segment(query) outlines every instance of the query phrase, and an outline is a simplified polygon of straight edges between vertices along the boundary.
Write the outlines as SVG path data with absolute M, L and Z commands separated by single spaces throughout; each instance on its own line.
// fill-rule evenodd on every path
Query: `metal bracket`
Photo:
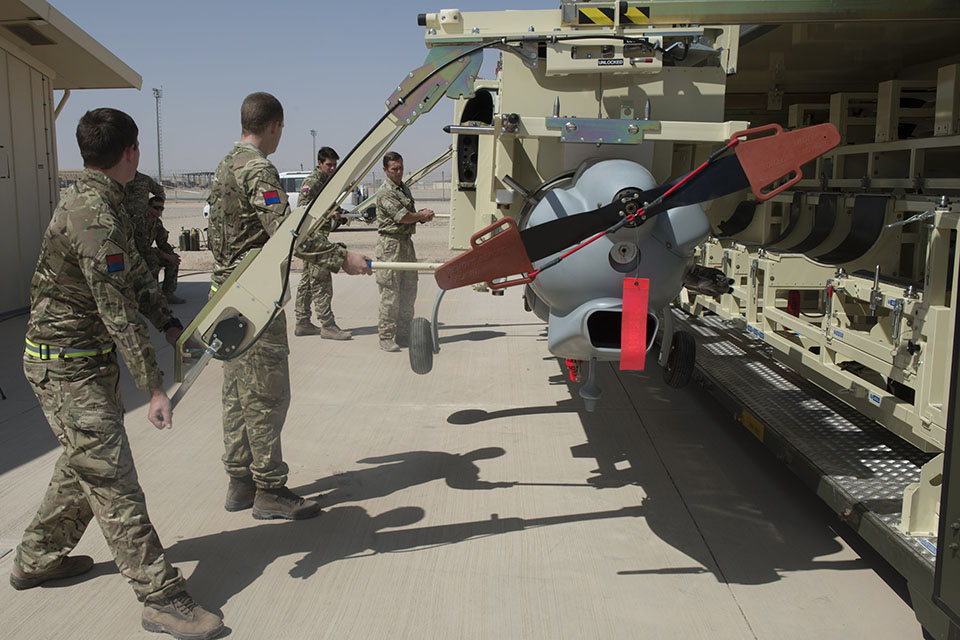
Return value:
M 536 69 L 538 65 L 539 47 L 539 43 L 543 40 L 533 40 L 516 44 L 496 44 L 491 46 L 493 48 L 512 53 L 518 55 L 522 61 L 524 65 L 532 69 Z
M 876 265 L 873 283 L 873 287 L 870 292 L 869 305 L 870 311 L 872 316 L 875 316 L 877 307 L 883 306 L 884 298 L 879 286 L 880 269 L 879 265 Z
M 559 129 L 561 133 L 560 138 L 562 142 L 570 142 L 604 144 L 637 144 L 642 143 L 645 131 L 657 132 L 661 131 L 661 122 L 656 120 L 637 120 L 586 118 L 562 118 L 550 117 L 545 119 L 546 127 L 550 129 Z
M 894 343 L 898 343 L 900 339 L 901 329 L 901 322 L 904 312 L 905 303 L 903 299 L 898 299 L 894 301 L 893 307 L 893 311 L 891 319 L 892 339 Z
M 832 313 L 833 296 L 840 290 L 832 284 L 832 281 L 828 280 L 826 285 L 823 290 L 823 301 L 825 313 L 825 317 L 829 320 Z M 829 338 L 829 321 L 826 333 Z
M 201 372 L 222 346 L 222 342 L 218 339 L 214 339 L 210 345 L 205 349 L 202 355 L 186 375 L 184 380 L 171 398 L 171 408 L 175 407 L 180 401 L 198 377 Z
M 402 103 L 393 113 L 395 117 L 409 125 L 421 114 L 430 110 L 435 102 L 444 94 L 452 98 L 472 97 L 474 93 L 473 84 L 479 72 L 483 59 L 482 51 L 474 51 L 468 54 L 469 47 L 464 46 L 431 48 L 424 64 L 408 74 L 386 102 L 388 107 L 398 102 Z M 403 97 L 427 77 L 431 78 L 405 98 Z M 441 71 L 436 71 L 452 60 L 458 58 L 457 63 L 448 65 Z

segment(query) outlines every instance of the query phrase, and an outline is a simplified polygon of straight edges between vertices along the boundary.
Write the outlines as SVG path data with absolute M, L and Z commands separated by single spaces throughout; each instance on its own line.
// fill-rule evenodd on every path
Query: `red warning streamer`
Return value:
M 625 278 L 623 286 L 621 331 L 621 349 L 620 370 L 644 370 L 647 341 L 647 327 L 649 279 L 643 278 Z

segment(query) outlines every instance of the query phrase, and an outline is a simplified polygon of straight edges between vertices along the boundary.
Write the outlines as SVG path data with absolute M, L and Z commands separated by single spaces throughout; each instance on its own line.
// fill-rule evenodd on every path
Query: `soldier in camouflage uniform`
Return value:
M 151 194 L 160 197 L 165 201 L 166 197 L 163 186 L 149 176 L 138 171 L 133 178 L 124 186 L 124 208 L 129 216 L 136 218 L 146 213 L 149 199 Z
M 379 189 L 376 198 L 376 210 L 379 235 L 376 254 L 376 261 L 403 262 L 413 262 L 417 260 L 412 240 L 418 222 L 428 222 L 434 218 L 434 211 L 427 209 L 416 210 L 413 197 L 409 189 L 403 182 L 403 159 L 399 154 L 391 151 L 383 156 L 383 170 L 387 177 Z M 414 271 L 380 270 L 376 275 L 381 297 L 380 301 L 378 330 L 381 350 L 391 352 L 399 351 L 399 345 L 407 346 L 417 292 L 418 273 Z
M 172 428 L 172 413 L 147 329 L 138 316 L 141 312 L 174 344 L 183 327 L 172 315 L 134 244 L 131 223 L 123 208 L 123 184 L 133 176 L 139 159 L 136 124 L 128 115 L 110 108 L 86 112 L 76 130 L 85 168 L 76 184 L 66 191 L 46 230 L 31 287 L 31 310 L 26 336 L 24 371 L 62 448 L 47 492 L 17 551 L 9 581 L 15 589 L 28 589 L 49 580 L 83 573 L 93 566 L 89 556 L 68 556 L 95 517 L 122 575 L 130 581 L 139 600 L 145 603 L 142 619 L 145 628 L 182 637 L 209 638 L 221 632 L 221 618 L 200 608 L 187 594 L 181 573 L 166 561 L 163 548 L 148 515 L 123 422 L 117 351 L 122 354 L 138 388 L 150 393 L 148 419 L 158 428 Z
M 312 500 L 305 500 L 286 487 L 288 466 L 283 462 L 280 435 L 290 400 L 286 319 L 282 309 L 247 351 L 223 364 L 223 426 L 225 450 L 223 461 L 230 480 L 225 503 L 225 510 L 236 511 L 253 507 L 253 517 L 260 519 L 278 518 L 299 519 L 312 517 L 320 513 L 320 505 Z M 245 97 L 241 109 L 242 138 L 216 168 L 210 192 L 209 243 L 215 264 L 212 280 L 212 290 L 220 287 L 250 250 L 263 246 L 291 211 L 276 168 L 266 158 L 277 149 L 283 128 L 283 108 L 274 96 L 260 92 Z M 371 273 L 363 255 L 347 251 L 343 245 L 332 244 L 323 235 L 317 235 L 308 254 L 302 249 L 297 255 L 324 265 L 334 272 L 342 268 L 347 274 Z
M 296 316 L 295 335 L 299 336 L 320 334 L 323 339 L 346 340 L 352 337 L 350 331 L 345 331 L 338 327 L 331 307 L 333 292 L 332 274 L 324 265 L 309 261 L 304 261 L 304 270 L 297 290 L 295 309 Z M 302 184 L 297 206 L 305 206 L 315 199 L 328 179 L 336 169 L 339 156 L 332 148 L 324 146 L 318 151 L 317 166 Z M 328 237 L 331 230 L 331 221 L 337 218 L 338 213 L 334 211 L 329 220 L 312 232 Z M 311 323 L 311 301 L 315 301 L 317 313 L 322 327 L 317 327 Z
M 177 284 L 180 259 L 168 241 L 169 235 L 162 222 L 162 213 L 164 209 L 164 200 L 159 196 L 155 196 L 150 199 L 145 213 L 133 218 L 136 245 L 156 280 L 162 268 L 164 274 L 162 291 L 170 304 L 181 304 L 186 301 L 174 294 Z

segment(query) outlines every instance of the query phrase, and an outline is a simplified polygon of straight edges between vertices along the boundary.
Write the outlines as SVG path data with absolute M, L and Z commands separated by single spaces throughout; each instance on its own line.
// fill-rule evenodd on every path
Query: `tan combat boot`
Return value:
M 145 602 L 142 618 L 143 629 L 157 633 L 166 633 L 180 640 L 207 640 L 214 638 L 222 632 L 224 626 L 221 618 L 215 614 L 207 611 L 198 605 L 185 590 L 164 600 Z
M 297 323 L 294 332 L 295 336 L 322 335 L 322 329 L 314 325 L 308 320 L 302 323 Z
M 321 339 L 344 340 L 348 340 L 352 338 L 351 332 L 342 329 L 335 323 L 323 326 L 321 330 Z
M 79 575 L 91 570 L 94 565 L 92 557 L 84 555 L 64 557 L 58 566 L 42 572 L 34 573 L 23 571 L 14 563 L 9 580 L 12 587 L 18 590 L 23 590 L 35 587 L 50 580 L 67 578 Z
M 379 342 L 380 349 L 389 352 L 399 352 L 400 348 L 392 338 L 381 338 Z
M 251 476 L 241 477 L 230 477 L 224 508 L 229 512 L 233 512 L 247 509 L 253 506 L 256 492 L 256 487 Z
M 285 487 L 266 489 L 258 486 L 253 507 L 252 515 L 256 519 L 284 519 L 295 520 L 311 518 L 321 513 L 321 505 L 313 500 L 303 498 Z

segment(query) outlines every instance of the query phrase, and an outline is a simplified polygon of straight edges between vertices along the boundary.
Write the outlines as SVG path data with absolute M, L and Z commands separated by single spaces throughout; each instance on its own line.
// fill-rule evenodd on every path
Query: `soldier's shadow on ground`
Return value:
M 325 492 L 320 498 L 321 504 L 328 506 L 350 501 L 355 502 L 389 495 L 403 489 L 441 479 L 451 488 L 465 490 L 484 490 L 513 487 L 515 482 L 488 482 L 479 479 L 480 470 L 475 461 L 494 458 L 505 454 L 505 450 L 499 447 L 487 447 L 461 454 L 433 451 L 413 451 L 366 458 L 358 461 L 358 464 L 377 466 L 353 470 L 320 479 L 308 485 L 298 487 L 294 490 L 302 495 Z
M 326 565 L 342 560 L 357 559 L 378 554 L 412 551 L 465 542 L 476 538 L 520 532 L 530 528 L 581 521 L 640 516 L 644 507 L 636 506 L 612 510 L 534 518 L 498 517 L 494 514 L 489 519 L 435 526 L 409 527 L 425 518 L 425 510 L 416 506 L 400 507 L 372 517 L 362 506 L 337 506 L 317 518 L 299 522 L 272 522 L 180 541 L 167 549 L 167 559 L 173 563 L 198 562 L 187 582 L 190 593 L 206 607 L 219 611 L 234 596 L 253 583 L 267 568 L 286 556 L 305 554 L 283 566 L 292 579 L 309 580 Z
M 344 324 L 342 328 L 348 331 L 354 336 L 374 335 L 378 333 L 378 329 L 376 325 L 361 326 L 357 327 Z

